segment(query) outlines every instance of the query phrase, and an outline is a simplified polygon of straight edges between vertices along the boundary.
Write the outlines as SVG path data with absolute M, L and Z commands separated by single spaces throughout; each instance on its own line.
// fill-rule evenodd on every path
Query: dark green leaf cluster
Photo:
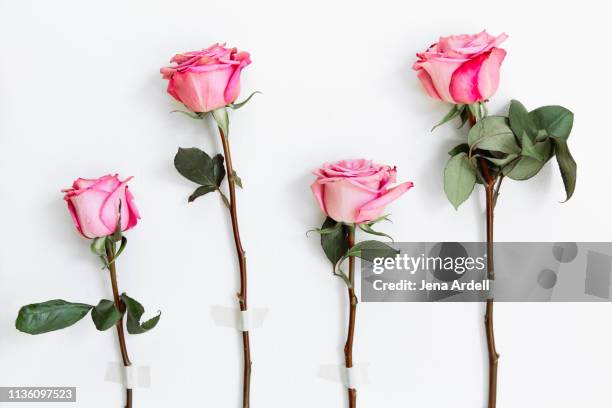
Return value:
M 225 197 L 220 190 L 220 186 L 225 176 L 224 159 L 221 154 L 217 154 L 212 158 L 205 152 L 197 148 L 179 148 L 174 160 L 175 167 L 180 174 L 191 181 L 200 185 L 189 197 L 187 201 L 191 202 L 199 197 L 211 192 L 215 191 L 219 192 L 228 206 Z
M 139 322 L 145 310 L 140 303 L 123 293 L 120 298 L 120 309 L 111 300 L 103 299 L 95 306 L 87 304 L 69 302 L 59 299 L 23 306 L 19 311 L 15 326 L 19 331 L 34 335 L 63 329 L 73 325 L 87 315 L 91 310 L 91 317 L 96 328 L 100 331 L 104 331 L 120 323 L 123 315 L 127 313 L 127 331 L 131 334 L 138 334 L 146 332 L 156 326 L 161 316 L 161 311 L 154 317 L 144 322 Z
M 556 157 L 566 191 L 567 201 L 571 198 L 575 188 L 577 166 L 566 144 L 573 125 L 573 113 L 562 106 L 545 106 L 528 112 L 520 102 L 513 100 L 510 107 L 508 116 L 490 116 L 479 119 L 469 131 L 467 143 L 458 144 L 449 153 L 450 157 L 444 172 L 444 190 L 450 202 L 456 208 L 469 197 L 476 183 L 486 181 L 483 171 L 487 171 L 494 180 L 504 176 L 514 180 L 526 180 L 536 175 L 552 157 Z
M 374 240 L 369 240 L 360 242 L 349 248 L 348 239 L 350 229 L 355 229 L 356 225 L 337 222 L 328 216 L 320 228 L 315 230 L 321 235 L 321 245 L 327 257 L 332 264 L 332 270 L 333 274 L 343 279 L 347 286 L 351 287 L 352 283 L 346 275 L 340 268 L 341 263 L 350 257 L 356 257 L 370 261 L 376 258 L 384 258 L 396 255 L 399 252 L 385 243 Z M 388 237 L 388 235 L 375 231 L 371 227 L 377 222 L 384 220 L 388 220 L 387 215 L 374 220 L 361 224 L 357 224 L 362 231 L 375 235 Z
M 222 181 L 226 174 L 223 155 L 218 154 L 211 158 L 208 154 L 201 150 L 196 148 L 179 149 L 174 159 L 175 168 L 186 178 L 200 185 L 188 198 L 188 202 L 192 202 L 199 197 L 214 191 L 219 193 L 226 207 L 230 207 L 229 201 L 220 188 Z M 229 121 L 228 108 L 235 110 L 239 109 L 249 102 L 254 95 L 262 92 L 256 91 L 247 97 L 244 101 L 231 103 L 226 106 L 204 113 L 197 113 L 181 111 L 176 111 L 198 120 L 204 119 L 209 112 L 219 128 L 223 138 L 229 137 Z M 227 177 L 239 187 L 243 188 L 242 179 L 234 171 Z

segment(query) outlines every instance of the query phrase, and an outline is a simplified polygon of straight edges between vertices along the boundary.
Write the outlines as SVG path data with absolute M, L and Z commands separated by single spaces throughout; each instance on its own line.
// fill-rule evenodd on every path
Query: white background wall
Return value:
M 304 234 L 324 219 L 310 194 L 311 170 L 326 161 L 363 156 L 398 166 L 400 180 L 413 180 L 416 187 L 389 208 L 394 222 L 383 227 L 399 241 L 483 240 L 483 202 L 475 197 L 455 212 L 446 200 L 440 184 L 447 150 L 461 138 L 451 125 L 430 133 L 429 129 L 449 108 L 426 97 L 410 67 L 416 54 L 443 34 L 488 31 L 509 33 L 500 89 L 490 104 L 491 112 L 504 112 L 510 98 L 520 98 L 529 108 L 559 103 L 576 112 L 575 128 L 569 143 L 580 168 L 575 198 L 563 205 L 563 186 L 554 163 L 531 181 L 505 183 L 497 210 L 496 237 L 498 241 L 610 241 L 609 190 L 610 136 L 608 132 L 611 54 L 608 49 L 608 15 L 603 2 L 511 1 L 346 2 L 312 0 L 307 2 L 239 1 L 0 1 L 0 6 L 0 226 L 0 386 L 39 385 L 78 386 L 78 407 L 120 407 L 123 402 L 122 388 L 102 381 L 107 360 L 120 361 L 114 331 L 98 333 L 88 319 L 64 331 L 38 336 L 19 334 L 13 326 L 17 310 L 23 304 L 57 298 L 94 303 L 111 294 L 107 276 L 75 230 L 59 191 L 79 176 L 94 177 L 110 172 L 136 176 L 130 186 L 144 218 L 128 235 L 129 246 L 118 262 L 120 287 L 144 303 L 150 312 L 162 309 L 162 321 L 152 333 L 127 338 L 134 363 L 153 366 L 154 388 L 135 391 L 135 407 L 239 407 L 241 362 L 239 334 L 213 326 L 209 306 L 235 304 L 237 273 L 228 220 L 218 196 L 205 197 L 188 206 L 186 199 L 195 186 L 178 175 L 171 162 L 178 146 L 198 146 L 212 153 L 221 150 L 212 126 L 169 112 L 179 106 L 168 96 L 158 70 L 175 53 L 226 41 L 252 53 L 253 64 L 243 72 L 243 97 L 255 89 L 265 92 L 230 117 L 235 165 L 246 186 L 239 194 L 240 221 L 249 264 L 251 305 L 271 309 L 264 329 L 252 333 L 254 365 L 252 407 L 343 407 L 346 397 L 342 386 L 316 378 L 319 363 L 341 363 L 345 326 L 345 293 L 341 280 L 334 278 L 316 237 Z M 373 384 L 358 391 L 361 407 L 484 407 L 486 356 L 480 304 L 360 304 L 354 360 L 371 363 Z M 612 310 L 609 304 L 498 304 L 496 311 L 496 333 L 500 354 L 499 407 L 610 407 Z

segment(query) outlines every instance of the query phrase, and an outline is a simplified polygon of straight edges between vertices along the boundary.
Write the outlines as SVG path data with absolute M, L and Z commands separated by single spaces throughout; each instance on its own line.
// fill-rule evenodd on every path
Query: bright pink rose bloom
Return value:
M 194 51 L 175 55 L 171 60 L 175 65 L 168 67 L 160 68 L 164 78 L 169 80 L 167 92 L 194 112 L 208 112 L 225 106 L 235 101 L 240 93 L 240 76 L 242 69 L 251 63 L 249 52 L 238 52 L 236 48 L 227 48 L 223 45 L 216 44 L 208 48 L 200 51 Z
M 382 216 L 386 206 L 398 198 L 413 186 L 413 182 L 406 182 L 394 187 L 390 186 L 396 182 L 396 169 L 386 165 L 380 165 L 364 159 L 356 159 L 354 160 L 344 160 L 333 163 L 327 163 L 313 173 L 318 177 L 311 188 L 323 212 L 337 222 L 352 223 L 360 223 L 372 220 Z
M 79 178 L 74 181 L 72 188 L 63 190 L 68 207 L 76 227 L 81 234 L 87 238 L 96 238 L 110 235 L 115 232 L 119 215 L 119 207 L 121 202 L 121 231 L 127 231 L 136 225 L 140 215 L 133 201 L 133 196 L 129 190 L 127 184 L 131 177 L 121 182 L 117 175 L 107 175 L 97 179 L 87 179 Z
M 490 35 L 485 30 L 475 35 L 461 35 L 445 37 L 441 37 L 438 43 L 434 44 L 424 52 L 416 54 L 419 59 L 412 67 L 418 72 L 418 77 L 427 92 L 431 97 L 455 104 L 469 104 L 486 100 L 494 94 L 498 87 L 500 75 L 500 68 L 506 54 L 505 50 L 496 47 L 509 37 L 504 33 L 496 37 Z

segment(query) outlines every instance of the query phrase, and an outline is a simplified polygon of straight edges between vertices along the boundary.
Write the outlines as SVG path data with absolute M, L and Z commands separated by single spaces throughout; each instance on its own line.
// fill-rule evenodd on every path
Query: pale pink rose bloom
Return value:
M 116 174 L 114 175 L 106 175 L 97 179 L 87 179 L 79 178 L 74 181 L 72 188 L 62 190 L 65 194 L 64 199 L 67 203 L 71 215 L 77 229 L 82 235 L 88 238 L 93 238 L 111 235 L 115 232 L 119 216 L 119 205 L 121 201 L 121 231 L 127 231 L 136 225 L 140 215 L 134 203 L 134 198 L 127 185 L 132 176 L 121 182 Z
M 398 198 L 413 186 L 412 181 L 393 186 L 396 181 L 396 169 L 386 165 L 380 165 L 364 159 L 355 159 L 353 160 L 344 160 L 333 163 L 327 163 L 313 173 L 318 177 L 311 188 L 321 208 L 325 214 L 338 222 L 351 223 L 361 223 L 375 219 L 383 215 L 386 206 Z
M 418 60 L 412 67 L 418 72 L 418 77 L 426 91 L 431 97 L 455 104 L 469 104 L 486 100 L 492 96 L 498 88 L 500 76 L 500 67 L 506 55 L 506 51 L 496 47 L 508 38 L 507 34 L 503 33 L 496 37 L 484 31 L 474 35 L 459 35 L 440 38 L 438 43 L 433 44 L 424 52 L 417 54 Z
M 235 101 L 240 93 L 240 76 L 242 69 L 251 63 L 249 52 L 238 52 L 236 48 L 227 48 L 223 45 L 216 44 L 208 48 L 200 51 L 194 51 L 175 55 L 171 60 L 174 65 L 160 69 L 164 79 L 169 79 L 167 92 L 193 112 L 208 112 L 225 106 Z

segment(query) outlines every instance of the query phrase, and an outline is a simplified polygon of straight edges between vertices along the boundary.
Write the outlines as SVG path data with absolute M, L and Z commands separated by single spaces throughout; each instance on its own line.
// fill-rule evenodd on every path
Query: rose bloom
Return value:
M 386 206 L 398 198 L 413 186 L 413 182 L 407 182 L 391 187 L 396 181 L 396 169 L 386 165 L 380 165 L 364 159 L 356 159 L 354 160 L 344 160 L 333 163 L 327 163 L 313 173 L 318 177 L 311 188 L 321 208 L 325 214 L 338 222 L 351 223 L 361 223 L 375 219 L 383 215 Z
M 140 215 L 133 201 L 133 196 L 128 189 L 127 183 L 132 177 L 122 181 L 115 175 L 106 175 L 97 179 L 87 179 L 79 178 L 74 181 L 72 188 L 63 190 L 65 194 L 64 198 L 68 204 L 68 208 L 78 231 L 87 238 L 95 238 L 111 235 L 115 232 L 119 215 L 119 207 L 121 202 L 121 231 L 129 230 L 136 225 Z
M 208 48 L 200 51 L 193 51 L 175 55 L 171 60 L 175 65 L 168 67 L 161 68 L 162 78 L 169 80 L 167 92 L 193 112 L 208 112 L 225 106 L 235 101 L 240 93 L 240 76 L 242 69 L 251 63 L 249 52 L 238 52 L 236 48 L 227 48 L 223 45 L 215 44 Z
M 486 100 L 494 94 L 498 87 L 500 75 L 500 68 L 506 54 L 505 50 L 496 47 L 509 37 L 504 33 L 496 37 L 484 31 L 474 35 L 461 35 L 442 37 L 424 52 L 417 54 L 418 60 L 412 67 L 418 72 L 418 76 L 427 93 L 432 97 L 456 104 L 469 104 Z

